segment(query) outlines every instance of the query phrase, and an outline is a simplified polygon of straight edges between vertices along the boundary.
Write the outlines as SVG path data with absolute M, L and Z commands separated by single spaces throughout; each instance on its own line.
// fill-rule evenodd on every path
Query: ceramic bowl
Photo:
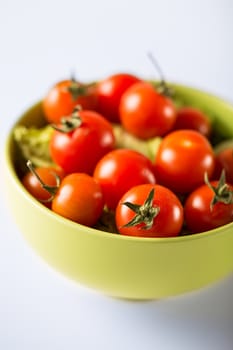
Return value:
M 233 223 L 202 233 L 171 238 L 148 238 L 130 237 L 109 233 L 79 225 L 55 214 L 37 201 L 24 189 L 17 175 L 15 166 L 17 158 L 13 136 L 13 130 L 16 125 L 35 125 L 40 126 L 43 122 L 41 103 L 39 102 L 25 112 L 13 126 L 6 143 L 4 169 L 8 203 L 13 216 L 24 237 L 31 247 L 50 265 L 67 277 L 110 296 L 122 298 L 137 299 L 152 299 L 163 298 L 193 291 L 216 282 L 233 272 Z M 179 85 L 173 85 L 176 92 L 176 98 L 184 104 L 192 105 L 201 108 L 209 114 L 215 128 L 222 136 L 233 138 L 233 107 L 225 101 L 217 97 L 193 88 Z

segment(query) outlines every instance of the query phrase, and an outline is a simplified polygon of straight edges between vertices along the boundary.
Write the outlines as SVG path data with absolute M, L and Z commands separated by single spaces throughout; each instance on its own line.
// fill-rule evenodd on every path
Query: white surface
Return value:
M 233 27 L 233 4 L 232 0 L 196 1 L 115 0 L 81 1 L 5 1 L 0 2 L 0 140 L 2 150 L 6 132 L 23 110 L 40 98 L 54 82 L 69 75 L 73 69 L 79 78 L 85 80 L 106 76 L 115 71 L 131 71 L 146 77 L 158 77 L 146 57 L 146 51 L 151 50 L 159 61 L 168 79 L 193 85 L 210 91 L 233 101 L 233 73 L 232 69 L 233 55 L 232 39 Z M 0 243 L 0 350 L 75 349 L 103 349 L 216 350 L 233 350 L 233 278 L 229 277 L 213 286 L 190 294 L 165 300 L 145 302 L 134 302 L 112 299 L 69 281 L 55 272 L 36 256 L 26 244 L 12 220 L 1 194 L 0 203 L 1 222 Z

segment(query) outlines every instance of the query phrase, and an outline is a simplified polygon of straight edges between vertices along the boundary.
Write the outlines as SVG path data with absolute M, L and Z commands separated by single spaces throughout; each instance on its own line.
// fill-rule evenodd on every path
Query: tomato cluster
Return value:
M 134 75 L 121 73 L 110 76 L 94 84 L 83 84 L 73 79 L 62 81 L 53 86 L 42 101 L 45 119 L 55 128 L 48 147 L 54 164 L 53 168 L 36 168 L 28 161 L 30 171 L 21 179 L 24 185 L 32 195 L 58 214 L 73 221 L 96 228 L 106 213 L 111 213 L 118 233 L 125 235 L 148 237 L 171 237 L 186 233 L 202 232 L 233 221 L 233 148 L 229 147 L 216 155 L 211 140 L 212 126 L 209 118 L 204 112 L 191 106 L 177 108 L 172 97 L 153 84 Z M 117 148 L 113 125 L 118 124 L 137 139 L 144 140 L 160 137 L 161 141 L 153 161 L 138 150 Z

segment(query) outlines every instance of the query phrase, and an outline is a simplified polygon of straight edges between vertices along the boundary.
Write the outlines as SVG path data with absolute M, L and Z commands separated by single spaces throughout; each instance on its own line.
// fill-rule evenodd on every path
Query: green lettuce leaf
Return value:
M 31 127 L 27 127 L 20 125 L 14 129 L 14 139 L 18 147 L 22 160 L 20 161 L 24 162 L 30 159 L 34 166 L 39 167 L 43 167 L 55 165 L 54 164 L 51 159 L 49 151 L 49 142 L 52 134 L 54 130 L 50 125 L 40 128 Z

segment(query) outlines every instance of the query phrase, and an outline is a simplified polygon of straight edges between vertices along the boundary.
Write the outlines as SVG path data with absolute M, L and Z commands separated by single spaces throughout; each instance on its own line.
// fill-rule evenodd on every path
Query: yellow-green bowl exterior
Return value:
M 224 226 L 204 233 L 173 238 L 149 238 L 129 237 L 103 232 L 74 223 L 55 214 L 32 198 L 22 186 L 15 171 L 14 164 L 15 151 L 12 131 L 6 143 L 5 156 L 5 177 L 8 202 L 14 218 L 26 240 L 41 257 L 57 270 L 72 279 L 111 296 L 134 299 L 149 299 L 162 298 L 180 294 L 200 288 L 219 280 L 233 271 L 233 223 Z M 185 103 L 200 107 L 207 111 L 221 132 L 228 137 L 233 137 L 233 107 L 228 103 L 216 97 L 192 88 L 175 85 L 176 95 L 181 97 Z M 41 125 L 41 104 L 38 103 L 26 112 L 17 123 L 25 125 Z

